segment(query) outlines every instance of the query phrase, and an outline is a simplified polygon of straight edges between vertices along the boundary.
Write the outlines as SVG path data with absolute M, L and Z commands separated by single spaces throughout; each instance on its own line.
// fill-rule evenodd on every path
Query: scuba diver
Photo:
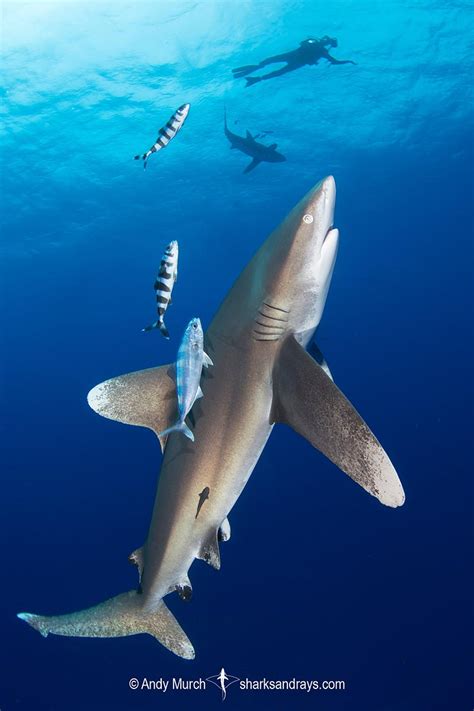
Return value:
M 274 78 L 295 70 L 306 65 L 315 65 L 321 59 L 325 59 L 332 64 L 336 65 L 347 64 L 356 64 L 356 62 L 349 60 L 338 60 L 330 55 L 327 47 L 336 48 L 338 45 L 337 39 L 326 35 L 320 39 L 310 38 L 301 42 L 298 49 L 291 51 L 265 59 L 257 65 L 248 65 L 232 70 L 235 78 L 241 78 L 246 77 L 247 87 L 263 80 Z M 273 63 L 285 63 L 286 66 L 261 76 L 255 77 L 247 77 L 247 75 L 256 71 Z

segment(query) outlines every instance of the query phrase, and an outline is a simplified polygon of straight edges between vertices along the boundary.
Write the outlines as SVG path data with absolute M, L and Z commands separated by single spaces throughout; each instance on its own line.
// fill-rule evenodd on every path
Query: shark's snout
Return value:
M 319 182 L 310 192 L 303 201 L 302 210 L 302 221 L 308 225 L 312 225 L 313 231 L 313 235 L 319 247 L 321 247 L 326 238 L 330 233 L 333 226 L 336 195 L 336 185 L 333 176 L 328 176 Z

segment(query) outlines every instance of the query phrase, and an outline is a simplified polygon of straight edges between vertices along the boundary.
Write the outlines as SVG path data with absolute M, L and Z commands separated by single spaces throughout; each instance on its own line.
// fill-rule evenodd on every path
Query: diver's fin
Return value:
M 231 529 L 230 524 L 228 518 L 224 519 L 224 520 L 219 528 L 218 533 L 218 541 L 222 541 L 224 542 L 229 540 L 231 536 Z
M 233 75 L 234 73 L 234 78 L 239 78 L 243 77 L 247 74 L 251 73 L 259 69 L 259 65 L 247 65 L 232 70 Z
M 214 365 L 213 362 L 206 352 L 203 351 L 203 364 L 206 368 Z
M 160 439 L 160 443 L 163 451 L 166 441 L 166 435 L 159 434 L 177 418 L 177 400 L 174 365 L 165 365 L 160 367 L 143 370 L 113 378 L 96 386 L 89 392 L 87 399 L 90 407 L 100 415 L 123 423 L 146 427 L 154 431 Z
M 263 79 L 260 77 L 246 77 L 246 84 L 245 88 L 247 88 L 261 81 Z M 243 76 L 245 75 L 240 75 Z
M 182 421 L 178 421 L 172 426 L 158 433 L 158 436 L 160 439 L 168 436 L 173 432 L 181 432 L 193 442 L 195 438 L 193 433 L 186 424 L 186 423 Z
M 144 547 L 142 546 L 131 553 L 128 558 L 129 562 L 134 565 L 138 568 L 139 578 L 139 582 L 141 582 L 143 572 L 144 564 Z
M 334 379 L 327 363 L 323 354 L 315 342 L 313 340 L 308 348 L 308 352 L 321 367 L 328 376 L 333 380 Z
M 261 161 L 259 159 L 255 158 L 250 162 L 243 172 L 244 174 L 247 173 L 248 173 L 257 167 Z
M 63 636 L 104 638 L 128 636 L 143 633 L 147 633 L 155 637 L 162 645 L 182 658 L 193 659 L 195 655 L 194 650 L 189 640 L 173 615 L 161 599 L 153 612 L 145 611 L 142 606 L 142 596 L 135 591 L 129 591 L 108 600 L 94 607 L 73 613 L 57 616 L 43 616 L 19 612 L 18 617 L 27 622 L 45 637 L 50 633 Z
M 274 373 L 274 403 L 273 418 L 275 422 L 286 423 L 305 438 L 355 481 L 382 503 L 392 507 L 402 506 L 405 499 L 403 489 L 395 469 L 378 441 L 352 405 L 322 369 L 291 335 L 285 340 L 276 363 Z
M 197 558 L 208 563 L 218 571 L 220 568 L 220 555 L 218 543 L 218 530 L 212 530 L 207 538 L 203 543 Z
M 246 132 L 246 138 L 253 141 L 254 139 L 252 135 L 248 129 Z

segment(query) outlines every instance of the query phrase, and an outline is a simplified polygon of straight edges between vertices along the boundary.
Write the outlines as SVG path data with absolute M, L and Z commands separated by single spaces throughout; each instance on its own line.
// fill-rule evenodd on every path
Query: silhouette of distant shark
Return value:
M 274 163 L 287 161 L 285 157 L 277 151 L 277 144 L 272 144 L 268 146 L 258 142 L 255 139 L 247 129 L 245 138 L 230 131 L 227 124 L 227 116 L 225 111 L 224 115 L 225 127 L 225 134 L 231 144 L 231 149 L 237 149 L 253 158 L 251 162 L 243 172 L 247 173 L 254 169 L 261 162 L 270 162 Z

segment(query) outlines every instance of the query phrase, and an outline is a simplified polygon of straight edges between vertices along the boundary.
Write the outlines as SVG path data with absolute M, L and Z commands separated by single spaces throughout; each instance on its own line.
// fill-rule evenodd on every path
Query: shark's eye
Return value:
M 306 214 L 303 216 L 303 220 L 306 224 L 310 224 L 312 223 L 314 219 L 312 215 L 308 214 Z

